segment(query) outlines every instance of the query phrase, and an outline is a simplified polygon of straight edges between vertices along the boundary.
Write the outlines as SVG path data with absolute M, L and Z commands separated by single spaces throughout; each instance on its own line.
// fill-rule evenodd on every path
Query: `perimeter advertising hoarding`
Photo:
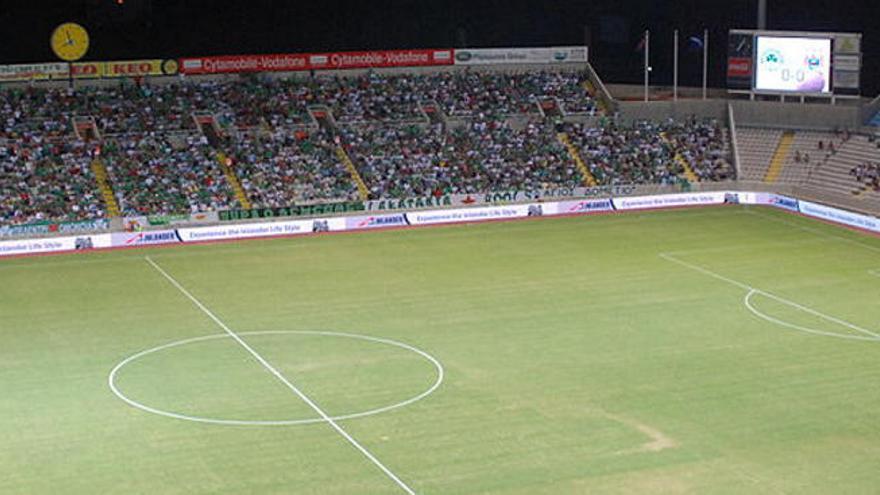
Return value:
M 68 63 L 36 63 L 34 64 L 24 64 L 0 65 L 0 82 L 8 82 L 55 79 L 67 79 L 69 75 Z
M 826 94 L 831 92 L 831 55 L 832 43 L 830 38 L 765 36 L 757 35 L 756 40 L 756 61 L 754 89 L 758 91 L 770 91 Z
M 560 47 L 518 48 L 473 48 L 455 49 L 455 65 L 475 65 L 508 64 L 586 63 L 588 59 L 588 46 L 562 46 Z
M 367 51 L 353 52 L 336 52 L 309 54 L 244 55 L 184 58 L 180 60 L 179 71 L 191 75 L 206 74 L 259 72 L 281 72 L 315 70 L 335 70 L 361 68 L 371 68 L 452 65 L 452 49 L 416 49 L 410 50 Z
M 84 234 L 79 236 L 53 237 L 4 241 L 0 241 L 0 257 L 5 256 L 36 254 L 70 251 L 77 251 L 108 248 L 112 246 L 110 234 L 100 234 L 88 235 Z

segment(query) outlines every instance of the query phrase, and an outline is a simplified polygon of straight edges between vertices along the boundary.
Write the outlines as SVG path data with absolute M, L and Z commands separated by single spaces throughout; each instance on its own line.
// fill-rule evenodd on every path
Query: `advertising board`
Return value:
M 266 222 L 198 227 L 177 229 L 178 235 L 182 242 L 197 242 L 230 239 L 240 239 L 258 237 L 280 236 L 311 233 L 315 227 L 313 220 Z
M 409 224 L 416 225 L 422 225 L 465 222 L 524 217 L 536 215 L 536 211 L 533 207 L 530 213 L 530 206 L 541 206 L 539 205 L 525 205 L 520 204 L 516 205 L 493 207 L 479 207 L 456 209 L 431 210 L 406 213 L 406 218 Z
M 179 69 L 181 73 L 194 75 L 203 74 L 262 72 L 281 72 L 315 70 L 335 70 L 359 68 L 428 66 L 451 65 L 453 61 L 453 51 L 449 49 L 416 49 L 412 50 L 399 50 L 344 52 L 336 52 L 305 54 L 240 55 L 184 58 L 180 60 Z
M 880 233 L 880 219 L 875 217 L 847 211 L 803 200 L 799 200 L 800 212 L 805 215 L 814 217 L 849 226 Z
M 67 79 L 69 76 L 68 63 L 56 63 L 13 64 L 9 65 L 0 65 L 0 82 L 8 82 L 37 80 L 58 79 Z
M 454 56 L 456 65 L 520 64 L 577 63 L 586 63 L 588 59 L 588 46 L 562 46 L 561 47 L 515 48 L 473 48 L 455 49 Z
M 725 202 L 725 192 L 722 191 L 718 192 L 692 193 L 645 196 L 639 196 L 623 198 L 612 198 L 614 208 L 618 210 L 623 210 L 670 207 L 698 205 L 721 204 Z

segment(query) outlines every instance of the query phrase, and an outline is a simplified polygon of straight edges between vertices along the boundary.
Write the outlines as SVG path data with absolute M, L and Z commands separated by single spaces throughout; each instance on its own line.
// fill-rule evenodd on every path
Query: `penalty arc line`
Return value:
M 673 262 L 682 266 L 736 286 L 747 291 L 746 301 L 750 300 L 751 296 L 756 293 L 772 299 L 776 301 L 815 316 L 851 329 L 860 333 L 871 336 L 871 340 L 880 339 L 880 334 L 871 331 L 849 322 L 823 313 L 790 300 L 784 298 L 763 290 L 724 276 L 699 266 L 678 259 L 667 253 L 659 253 L 660 257 L 668 261 Z M 747 302 L 746 306 L 752 309 Z
M 328 424 L 350 444 L 369 460 L 409 495 L 417 495 L 412 489 L 355 439 L 321 408 L 283 375 L 235 332 L 230 328 L 176 280 L 148 256 L 144 259 L 199 309 L 204 313 L 250 354 L 266 369 L 309 406 Z

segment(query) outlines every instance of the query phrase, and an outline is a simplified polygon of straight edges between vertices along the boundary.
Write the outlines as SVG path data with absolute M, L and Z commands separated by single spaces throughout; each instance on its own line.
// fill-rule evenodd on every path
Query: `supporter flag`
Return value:
M 635 47 L 634 50 L 635 52 L 639 52 L 644 50 L 647 42 L 646 33 L 643 33 L 639 41 Z
M 687 51 L 690 53 L 695 53 L 703 50 L 704 46 L 704 42 L 700 37 L 695 35 L 688 38 L 687 43 Z

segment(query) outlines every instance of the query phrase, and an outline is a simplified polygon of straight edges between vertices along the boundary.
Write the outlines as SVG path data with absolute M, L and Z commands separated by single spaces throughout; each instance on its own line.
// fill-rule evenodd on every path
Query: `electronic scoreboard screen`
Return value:
M 781 91 L 804 93 L 831 93 L 831 62 L 832 42 L 830 38 L 759 36 L 757 38 L 755 53 L 756 60 L 754 90 Z

